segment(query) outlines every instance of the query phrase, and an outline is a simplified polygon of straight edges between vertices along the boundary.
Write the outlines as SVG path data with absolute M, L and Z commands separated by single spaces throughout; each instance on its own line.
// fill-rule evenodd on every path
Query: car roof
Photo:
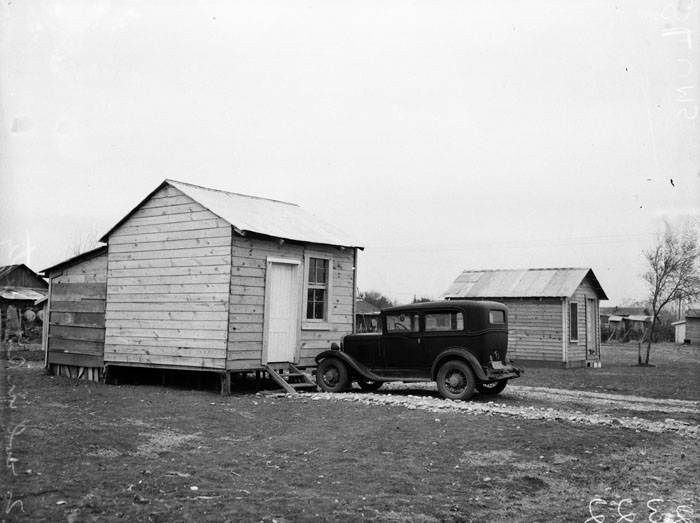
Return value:
M 420 311 L 449 308 L 467 310 L 492 308 L 507 309 L 505 305 L 499 302 L 489 301 L 459 300 L 444 300 L 440 301 L 436 301 L 416 303 L 407 305 L 396 306 L 383 309 L 382 312 L 402 312 L 418 310 Z

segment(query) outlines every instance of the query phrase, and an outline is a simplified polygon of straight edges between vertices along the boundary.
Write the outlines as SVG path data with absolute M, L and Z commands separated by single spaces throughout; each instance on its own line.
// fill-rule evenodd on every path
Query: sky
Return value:
M 438 297 L 463 270 L 550 267 L 592 267 L 613 306 L 645 298 L 643 254 L 666 224 L 700 217 L 700 1 L 474 1 L 327 1 L 9 1 L 0 4 L 0 264 L 25 263 L 37 271 L 71 256 L 75 248 L 101 236 L 165 178 L 296 203 L 362 240 L 357 270 L 359 291 L 377 290 L 404 304 L 415 296 Z

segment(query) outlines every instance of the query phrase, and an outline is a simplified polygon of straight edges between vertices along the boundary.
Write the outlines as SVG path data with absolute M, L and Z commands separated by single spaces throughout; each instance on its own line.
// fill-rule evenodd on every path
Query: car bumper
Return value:
M 488 381 L 497 381 L 505 379 L 510 379 L 519 377 L 523 373 L 522 369 L 516 367 L 510 363 L 505 364 L 501 362 L 491 362 L 484 370 Z

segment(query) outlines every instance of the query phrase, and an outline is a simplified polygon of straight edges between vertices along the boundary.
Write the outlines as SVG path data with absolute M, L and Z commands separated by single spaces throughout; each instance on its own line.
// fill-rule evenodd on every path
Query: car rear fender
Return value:
M 470 352 L 467 349 L 459 347 L 453 347 L 447 349 L 440 353 L 433 363 L 431 371 L 432 380 L 436 379 L 439 367 L 446 361 L 452 359 L 458 359 L 466 362 L 472 369 L 477 378 L 482 381 L 487 379 L 486 375 L 477 358 Z
M 355 360 L 347 354 L 338 350 L 327 350 L 317 355 L 315 358 L 317 364 L 325 359 L 332 358 L 338 359 L 345 363 L 350 368 L 352 372 L 370 381 L 384 381 L 381 377 L 372 372 L 363 365 Z

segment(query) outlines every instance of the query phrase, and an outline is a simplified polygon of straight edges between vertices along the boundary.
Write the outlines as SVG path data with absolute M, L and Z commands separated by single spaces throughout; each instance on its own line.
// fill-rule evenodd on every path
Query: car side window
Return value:
M 387 332 L 391 333 L 408 332 L 419 332 L 419 315 L 416 313 L 402 313 L 400 314 L 390 314 L 386 315 L 386 324 Z
M 455 331 L 460 331 L 464 330 L 464 324 L 463 313 L 458 311 L 451 311 L 453 312 L 425 313 L 425 331 L 428 332 Z

